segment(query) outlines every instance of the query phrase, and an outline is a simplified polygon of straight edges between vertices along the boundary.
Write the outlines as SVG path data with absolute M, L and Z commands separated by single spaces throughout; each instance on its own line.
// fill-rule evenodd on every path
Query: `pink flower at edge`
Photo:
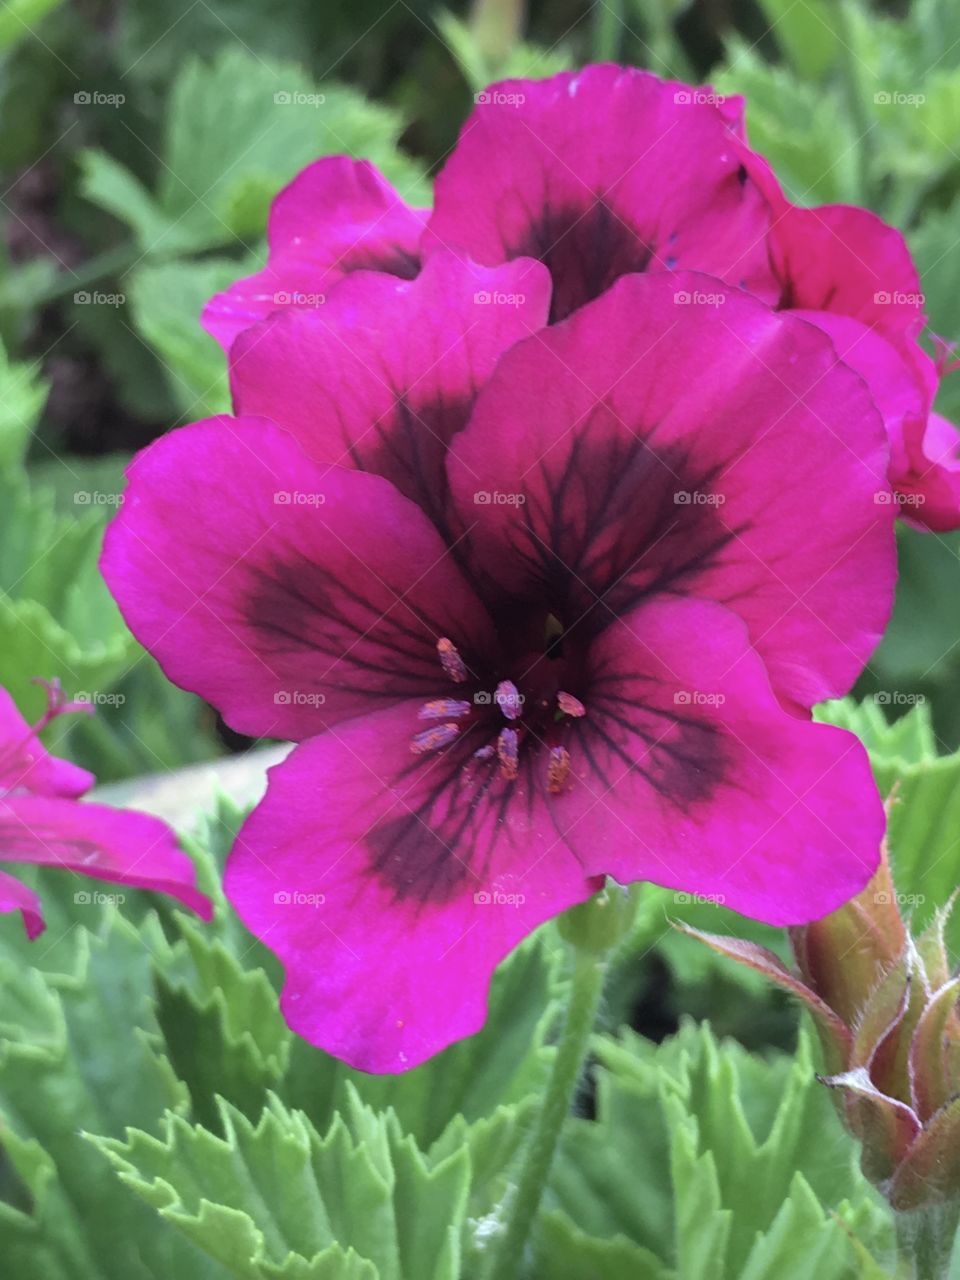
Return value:
M 322 158 L 303 170 L 274 200 L 268 223 L 269 262 L 262 271 L 240 280 L 206 304 L 201 323 L 228 353 L 235 336 L 276 310 L 323 307 L 329 290 L 343 277 L 357 270 L 380 270 L 400 278 L 411 279 L 420 269 L 419 244 L 427 212 L 410 209 L 371 163 L 342 156 Z
M 623 274 L 694 269 L 747 289 L 775 307 L 793 309 L 834 337 L 841 357 L 866 379 L 885 418 L 891 442 L 891 481 L 900 515 L 919 528 L 960 528 L 960 441 L 952 425 L 931 411 L 939 380 L 936 366 L 916 343 L 924 321 L 919 281 L 903 236 L 867 210 L 844 206 L 798 208 L 787 200 L 768 162 L 747 146 L 742 99 L 661 79 L 647 71 L 599 64 L 541 80 L 496 83 L 480 96 L 437 180 L 433 212 L 412 210 L 371 165 L 344 157 L 324 158 L 305 170 L 276 198 L 269 226 L 270 258 L 267 268 L 210 301 L 203 322 L 228 350 L 235 335 L 275 310 L 320 306 L 348 273 L 366 268 L 409 279 L 436 250 L 461 252 L 488 266 L 530 256 L 548 265 L 553 285 L 550 320 L 560 319 L 606 290 Z
M 561 319 L 628 272 L 699 269 L 773 299 L 777 291 L 763 241 L 771 214 L 763 193 L 748 178 L 730 139 L 740 127 L 742 99 L 726 99 L 634 69 L 603 65 L 538 81 L 516 81 L 493 85 L 469 119 L 439 179 L 436 210 L 412 210 L 371 164 L 344 156 L 322 158 L 300 173 L 274 200 L 268 228 L 268 267 L 213 298 L 204 311 L 203 324 L 228 351 L 236 335 L 274 311 L 322 306 L 339 281 L 356 270 L 375 270 L 407 280 L 416 275 L 426 255 L 450 249 L 492 266 L 519 257 L 540 258 L 553 276 L 552 320 Z M 596 146 L 597 128 L 604 130 L 605 146 Z M 664 180 L 649 181 L 654 166 Z
M 483 1025 L 490 974 L 505 954 L 542 921 L 591 896 L 606 874 L 722 896 L 730 907 L 775 923 L 798 923 L 828 912 L 866 883 L 876 866 L 884 816 L 863 749 L 850 734 L 808 721 L 811 702 L 849 689 L 889 617 L 895 571 L 892 506 L 874 502 L 888 465 L 885 431 L 865 388 L 818 331 L 704 275 L 632 274 L 563 322 L 541 330 L 549 299 L 541 265 L 521 260 L 487 269 L 441 253 L 411 282 L 365 273 L 339 285 L 323 309 L 273 316 L 234 346 L 232 375 L 240 416 L 191 425 L 155 442 L 132 464 L 126 501 L 108 531 L 101 568 L 131 628 L 176 682 L 205 696 L 242 732 L 298 741 L 239 835 L 228 864 L 225 890 L 244 921 L 284 962 L 283 1012 L 296 1032 L 366 1071 L 403 1071 Z
M 90 708 L 66 701 L 57 684 L 48 686 L 49 710 L 38 724 L 32 727 L 22 718 L 10 694 L 0 687 L 0 862 L 18 862 L 55 867 L 173 896 L 205 918 L 210 918 L 211 904 L 195 887 L 195 870 L 188 856 L 178 848 L 174 834 L 163 822 L 145 814 L 77 801 L 96 782 L 92 775 L 70 763 L 50 756 L 39 741 L 39 731 L 57 715 Z M 29 938 L 36 938 L 44 928 L 41 902 L 32 889 L 0 870 L 0 912 L 21 911 Z
M 954 426 L 932 411 L 940 380 L 939 366 L 917 342 L 925 323 L 920 280 L 903 235 L 871 212 L 852 206 L 832 205 L 807 208 L 793 205 L 784 195 L 769 163 L 741 142 L 737 145 L 745 166 L 770 203 L 773 219 L 768 237 L 770 263 L 781 289 L 777 308 L 793 311 L 831 336 L 840 357 L 864 378 L 882 414 L 891 440 L 890 478 L 901 515 L 916 528 L 946 531 L 960 527 L 960 436 Z

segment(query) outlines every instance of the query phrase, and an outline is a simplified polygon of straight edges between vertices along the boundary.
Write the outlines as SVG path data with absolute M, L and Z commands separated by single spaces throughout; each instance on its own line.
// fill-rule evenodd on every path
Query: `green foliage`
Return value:
M 0 53 L 5 53 L 17 45 L 31 38 L 35 33 L 35 28 L 41 20 L 60 6 L 64 0 L 9 0 L 0 12 Z
M 107 510 L 113 510 L 117 492 L 86 487 L 82 465 L 70 465 L 74 514 L 59 512 L 53 488 L 42 483 L 32 484 L 22 468 L 10 468 L 1 479 L 6 499 L 0 506 L 0 682 L 13 694 L 24 713 L 36 718 L 44 704 L 44 694 L 30 683 L 33 676 L 58 677 L 72 694 L 107 691 L 129 664 L 137 649 L 98 572 L 97 559 Z
M 252 261 L 237 262 L 227 258 L 208 258 L 199 262 L 173 261 L 139 267 L 133 274 L 130 287 L 134 321 L 139 332 L 160 360 L 176 407 L 186 422 L 229 411 L 230 405 L 226 364 L 220 345 L 200 328 L 199 318 L 204 305 L 213 294 L 227 288 L 236 278 L 257 269 Z
M 506 52 L 487 50 L 477 36 L 476 30 L 447 11 L 441 10 L 435 17 L 437 28 L 444 42 L 472 91 L 476 93 L 494 81 L 517 78 L 542 79 L 573 66 L 571 55 L 561 43 L 550 50 L 521 42 L 512 43 Z
M 774 160 L 776 172 L 790 197 L 800 204 L 862 201 L 855 124 L 841 103 L 837 90 L 825 90 L 812 81 L 797 78 L 786 66 L 771 64 L 745 44 L 732 46 L 728 65 L 715 79 L 718 92 L 728 94 L 741 93 L 747 98 L 747 120 L 752 146 Z
M 237 47 L 225 49 L 213 62 L 187 61 L 171 89 L 157 189 L 150 193 L 132 173 L 103 151 L 91 150 L 84 157 L 83 191 L 87 199 L 130 225 L 144 254 L 166 257 L 224 246 L 230 248 L 262 234 L 271 199 L 299 170 L 319 156 L 341 152 L 370 158 L 414 200 L 424 197 L 423 177 L 414 163 L 396 151 L 401 123 L 394 113 L 369 103 L 349 87 L 333 84 L 317 87 L 298 65 L 265 61 Z
M 36 366 L 11 362 L 0 342 L 0 471 L 23 461 L 33 431 L 40 417 L 48 392 L 46 385 L 41 380 Z
M 949 899 L 957 884 L 957 869 L 960 856 L 960 752 L 938 756 L 928 703 L 919 702 L 892 724 L 886 724 L 881 704 L 870 700 L 858 706 L 848 701 L 821 707 L 821 716 L 858 734 L 869 748 L 875 775 L 883 795 L 892 796 L 888 825 L 888 841 L 895 884 L 904 906 L 904 914 L 911 916 L 917 929 L 922 928 Z M 947 926 L 947 940 L 953 955 L 960 954 L 960 926 L 955 916 Z
M 278 1011 L 276 962 L 240 927 L 218 891 L 220 869 L 243 812 L 223 798 L 189 844 L 218 909 L 210 927 L 164 905 L 162 921 L 137 893 L 116 907 L 74 902 L 75 878 L 48 871 L 32 875 L 47 905 L 49 930 L 41 944 L 28 944 L 11 916 L 0 922 L 0 1244 L 27 1277 L 79 1280 L 120 1275 L 268 1278 L 479 1277 L 508 1199 L 513 1169 L 542 1092 L 564 987 L 562 947 L 549 926 L 518 950 L 496 975 L 489 1022 L 481 1033 L 402 1077 L 357 1074 L 291 1035 Z M 803 1040 L 797 1057 L 764 1058 L 688 1025 L 658 1048 L 633 1033 L 597 1037 L 596 1119 L 570 1118 L 537 1235 L 530 1276 L 719 1276 L 851 1276 L 889 1250 L 889 1220 L 858 1172 L 856 1148 L 839 1127 Z M 114 1251 L 101 1263 L 101 1239 Z M 788 1258 L 810 1267 L 788 1272 Z
M 854 1235 L 883 1257 L 892 1248 L 889 1214 L 858 1170 L 856 1146 L 840 1127 L 828 1093 L 815 1080 L 807 1040 L 802 1039 L 796 1056 L 761 1060 L 733 1042 L 718 1043 L 708 1028 L 688 1024 L 658 1049 L 631 1033 L 597 1040 L 597 1119 L 570 1121 L 553 1178 L 552 1199 L 538 1241 L 540 1273 L 587 1280 L 597 1267 L 602 1274 L 718 1280 L 861 1276 L 850 1236 Z
M 256 1125 L 225 1103 L 221 1109 L 222 1139 L 173 1115 L 166 1121 L 163 1140 L 134 1130 L 124 1142 L 101 1140 L 98 1145 L 121 1172 L 121 1180 L 234 1276 L 262 1280 L 275 1277 L 348 1277 L 355 1280 L 455 1280 L 459 1274 L 460 1236 L 466 1212 L 470 1162 L 466 1150 L 433 1162 L 400 1127 L 391 1112 L 377 1114 L 351 1093 L 323 1139 L 302 1113 L 290 1112 L 272 1097 Z

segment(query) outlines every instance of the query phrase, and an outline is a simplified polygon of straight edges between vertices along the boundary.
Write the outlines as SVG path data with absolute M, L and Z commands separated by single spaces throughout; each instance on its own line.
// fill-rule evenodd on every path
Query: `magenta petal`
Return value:
M 841 360 L 863 377 L 884 419 L 891 447 L 890 477 L 899 514 L 919 527 L 944 531 L 960 526 L 960 436 L 950 422 L 929 411 L 939 383 L 934 362 L 914 343 L 896 343 L 882 333 L 849 316 L 823 311 L 799 311 L 795 313 L 829 335 Z
M 28 938 L 32 940 L 41 934 L 45 927 L 40 899 L 32 889 L 18 880 L 0 871 L 0 913 L 10 912 L 18 910 L 22 913 L 24 924 Z
M 504 588 L 525 595 L 550 582 L 565 626 L 603 627 L 611 618 L 658 595 L 692 594 L 726 603 L 743 618 L 780 694 L 804 705 L 847 692 L 873 650 L 889 617 L 895 577 L 894 515 L 887 482 L 888 450 L 883 424 L 861 380 L 839 363 L 831 343 L 809 324 L 773 312 L 747 295 L 701 275 L 626 277 L 588 308 L 508 352 L 480 396 L 469 426 L 453 443 L 448 466 L 455 498 L 483 566 Z
M 466 122 L 456 146 L 437 179 L 435 205 L 424 246 L 461 247 L 478 260 L 492 264 L 520 256 L 538 257 L 549 266 L 554 283 L 552 319 L 560 319 L 600 294 L 624 273 L 684 268 L 707 271 L 773 299 L 776 291 L 769 269 L 765 240 L 771 214 L 767 203 L 741 164 L 733 135 L 738 112 L 707 90 L 697 90 L 636 70 L 601 64 L 541 81 L 508 81 L 489 87 Z
M 446 502 L 444 456 L 451 437 L 465 425 L 477 393 L 501 355 L 513 343 L 544 325 L 549 305 L 550 278 L 543 265 L 526 259 L 487 269 L 450 253 L 436 254 L 410 283 L 367 271 L 345 280 L 321 310 L 280 313 L 243 336 L 232 349 L 231 371 L 236 413 L 267 416 L 293 433 L 310 456 L 321 463 L 358 468 L 384 476 L 441 522 Z
M 728 610 L 711 603 L 689 600 L 649 604 L 614 623 L 595 641 L 587 661 L 590 673 L 583 699 L 587 712 L 570 729 L 571 785 L 554 800 L 553 817 L 589 872 L 610 874 L 623 883 L 641 879 L 706 896 L 748 916 L 776 925 L 800 924 L 827 914 L 864 887 L 877 867 L 885 815 L 864 748 L 851 733 L 806 721 L 780 708 L 763 665 L 748 643 L 744 624 Z
M 196 889 L 196 871 L 189 857 L 178 847 L 173 831 L 161 820 L 139 812 L 118 810 L 95 804 L 27 795 L 0 798 L 0 861 L 22 862 L 55 867 L 173 896 L 205 918 L 211 915 L 210 901 Z
M 212 701 L 236 730 L 258 736 L 304 738 L 345 716 L 408 697 L 434 697 L 441 683 L 437 639 L 450 638 L 468 661 L 492 645 L 489 621 L 437 533 L 421 511 L 380 477 L 320 466 L 307 459 L 292 436 L 263 420 L 222 418 L 175 431 L 147 448 L 131 463 L 126 499 L 106 535 L 101 569 L 133 632 L 160 662 L 170 679 Z
M 742 139 L 737 143 L 738 156 L 769 203 L 773 214 L 768 240 L 771 263 L 780 285 L 779 307 L 789 309 L 818 310 L 850 316 L 895 338 L 915 338 L 922 328 L 924 301 L 917 272 L 903 234 L 870 211 L 854 206 L 830 205 L 809 208 L 796 206 L 787 199 L 768 160 L 752 151 Z
M 269 263 L 262 271 L 240 280 L 208 303 L 201 318 L 204 326 L 228 352 L 236 335 L 278 309 L 322 306 L 328 293 L 344 275 L 357 270 L 377 270 L 410 279 L 419 269 L 419 247 L 426 211 L 412 210 L 372 164 L 342 155 L 320 159 L 300 173 L 274 200 L 268 224 Z
M 363 1071 L 390 1072 L 410 1069 L 454 1041 L 477 1031 L 485 1021 L 488 986 L 494 967 L 530 930 L 561 910 L 590 896 L 596 889 L 558 835 L 541 792 L 511 797 L 512 785 L 499 778 L 478 792 L 470 783 L 471 737 L 428 760 L 411 753 L 410 737 L 418 727 L 417 702 L 356 719 L 296 748 L 285 762 L 271 770 L 266 797 L 243 826 L 228 862 L 224 890 L 248 927 L 281 957 L 287 975 L 281 1006 L 290 1025 L 300 1035 Z
M 897 338 L 916 338 L 923 325 L 923 297 L 917 272 L 902 234 L 868 210 L 838 205 L 807 209 L 792 207 L 776 221 L 771 236 L 776 267 L 783 283 L 781 306 L 848 315 Z
M 0 793 L 24 791 L 39 795 L 76 797 L 86 793 L 94 784 L 95 780 L 92 774 L 67 761 L 51 756 L 33 732 L 32 728 L 20 713 L 11 695 L 0 687 Z
M 925 421 L 920 418 L 905 423 L 904 437 L 909 469 L 900 486 L 907 499 L 901 509 L 903 515 L 916 525 L 940 532 L 954 530 L 960 527 L 960 435 L 955 425 L 936 413 L 929 413 Z

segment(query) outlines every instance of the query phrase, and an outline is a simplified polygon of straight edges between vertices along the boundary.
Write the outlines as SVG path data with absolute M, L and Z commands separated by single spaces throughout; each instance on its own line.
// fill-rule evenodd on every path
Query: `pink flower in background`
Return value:
M 742 98 L 727 99 L 634 69 L 598 64 L 540 81 L 510 81 L 491 86 L 464 124 L 457 144 L 437 177 L 435 205 L 425 237 L 425 250 L 437 245 L 457 246 L 481 262 L 498 263 L 519 255 L 537 257 L 548 265 L 553 281 L 552 320 L 561 319 L 599 295 L 625 273 L 697 269 L 771 299 L 776 293 L 764 242 L 771 222 L 770 207 L 740 161 L 732 131 L 743 115 Z
M 817 330 L 703 274 L 633 273 L 546 330 L 547 272 L 524 258 L 490 269 L 438 252 L 413 282 L 366 272 L 338 285 L 323 308 L 275 315 L 233 346 L 232 379 L 239 413 L 175 431 L 140 454 L 105 545 L 102 569 L 132 629 L 175 681 L 212 701 L 237 730 L 298 741 L 240 834 L 227 866 L 226 891 L 245 922 L 285 964 L 284 1015 L 299 1034 L 365 1070 L 402 1071 L 482 1026 L 492 969 L 533 927 L 593 893 L 606 875 L 718 896 L 732 908 L 774 923 L 799 923 L 831 910 L 867 882 L 877 863 L 884 818 L 863 747 L 848 733 L 808 721 L 812 702 L 848 691 L 889 617 L 895 571 L 893 528 L 884 427 L 865 389 Z
M 87 705 L 67 702 L 57 684 L 48 685 L 49 707 L 41 722 L 31 727 L 19 713 L 9 693 L 0 687 L 0 861 L 53 867 L 170 895 L 209 919 L 210 903 L 195 887 L 195 870 L 188 856 L 179 849 L 173 832 L 162 822 L 145 814 L 112 809 L 102 805 L 76 802 L 96 781 L 87 771 L 47 753 L 37 736 L 48 723 L 61 714 L 90 709 Z M 0 912 L 21 911 L 29 937 L 35 938 L 44 928 L 41 902 L 33 889 L 0 870 Z
M 370 165 L 343 157 L 317 161 L 277 197 L 270 219 L 270 265 L 210 301 L 203 323 L 227 348 L 238 333 L 277 308 L 320 307 L 346 274 L 365 267 L 410 279 L 433 252 L 453 250 L 491 266 L 522 256 L 541 259 L 552 276 L 551 321 L 561 319 L 603 292 L 624 274 L 697 269 L 749 291 L 778 309 L 793 309 L 829 334 L 842 358 L 866 379 L 886 422 L 891 444 L 890 478 L 899 513 L 919 527 L 943 530 L 960 527 L 960 439 L 952 425 L 931 411 L 939 372 L 917 341 L 924 322 L 921 286 L 903 237 L 869 211 L 845 206 L 800 209 L 786 199 L 768 163 L 746 145 L 742 99 L 659 79 L 647 72 L 603 64 L 537 81 L 510 81 L 491 86 L 479 99 L 437 180 L 434 210 L 413 211 Z
M 207 303 L 201 322 L 228 352 L 236 335 L 276 310 L 322 307 L 331 288 L 344 276 L 358 270 L 380 270 L 405 279 L 414 277 L 420 269 L 419 244 L 427 212 L 412 210 L 370 163 L 341 156 L 320 159 L 303 171 L 275 198 L 268 223 L 269 263 L 262 271 L 240 280 Z
M 800 208 L 789 203 L 767 162 L 740 144 L 744 164 L 768 198 L 774 217 L 768 237 L 770 263 L 779 285 L 778 308 L 792 310 L 830 335 L 841 358 L 865 379 L 884 418 L 891 444 L 890 478 L 900 513 L 915 526 L 942 531 L 960 527 L 960 436 L 952 424 L 932 411 L 940 380 L 940 367 L 917 343 L 925 322 L 922 285 L 903 236 L 868 210 L 840 205 Z

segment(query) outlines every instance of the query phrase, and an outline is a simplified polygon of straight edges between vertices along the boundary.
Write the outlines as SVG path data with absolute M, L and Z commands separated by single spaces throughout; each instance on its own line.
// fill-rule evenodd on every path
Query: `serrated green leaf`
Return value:
M 878 1256 L 887 1256 L 892 1246 L 890 1215 L 859 1170 L 857 1145 L 840 1126 L 827 1091 L 816 1081 L 807 1041 L 802 1038 L 797 1057 L 760 1058 L 732 1042 L 717 1043 L 708 1029 L 688 1025 L 658 1048 L 632 1034 L 598 1038 L 597 1119 L 573 1119 L 568 1125 L 551 1185 L 552 1201 L 570 1222 L 590 1237 L 608 1241 L 622 1236 L 649 1251 L 687 1280 L 739 1280 L 743 1273 L 774 1277 L 786 1250 L 812 1262 L 796 1276 L 845 1280 L 854 1268 L 851 1233 Z
M 32 484 L 24 471 L 13 467 L 2 476 L 5 500 L 0 506 L 0 683 L 11 692 L 25 716 L 37 718 L 45 705 L 44 693 L 30 682 L 34 676 L 59 677 L 71 693 L 105 691 L 120 676 L 137 648 L 96 568 L 105 516 L 115 508 L 81 486 L 76 491 L 73 517 L 59 514 L 53 490 L 41 484 Z
M 13 1275 L 29 1280 L 116 1280 L 181 1273 L 202 1280 L 222 1280 L 223 1273 L 177 1237 L 122 1189 L 79 1135 L 90 1124 L 107 1134 L 119 1134 L 128 1120 L 152 1128 L 166 1110 L 186 1106 L 186 1093 L 148 1041 L 148 1033 L 156 1034 L 150 978 L 152 955 L 166 953 L 167 945 L 154 917 L 141 920 L 138 928 L 108 908 L 96 937 L 76 923 L 58 944 L 72 952 L 58 970 L 43 973 L 29 964 L 27 945 L 12 930 L 21 923 L 11 917 L 3 920 L 0 960 L 0 1162 L 20 1191 L 0 1202 L 0 1254 Z M 56 910 L 56 891 L 45 897 L 51 931 L 64 916 Z M 29 1010 L 27 1026 L 20 1015 Z
M 158 190 L 151 194 L 109 155 L 87 153 L 82 190 L 87 199 L 128 222 L 144 252 L 162 258 L 224 246 L 233 248 L 262 233 L 272 198 L 297 172 L 319 156 L 338 153 L 369 157 L 413 203 L 427 199 L 427 186 L 420 168 L 397 150 L 403 123 L 391 109 L 371 103 L 351 88 L 333 83 L 317 87 L 298 64 L 266 61 L 238 45 L 228 43 L 211 63 L 190 59 L 181 68 L 171 92 Z
M 654 1255 L 621 1235 L 603 1239 L 590 1236 L 572 1223 L 565 1215 L 554 1212 L 543 1215 L 539 1223 L 535 1243 L 535 1272 L 552 1280 L 629 1280 L 675 1280 L 676 1274 Z
M 26 453 L 32 433 L 39 419 L 48 395 L 48 386 L 40 379 L 38 366 L 10 361 L 4 347 L 0 343 L 0 471 L 22 461 Z M 0 22 L 0 44 L 2 44 L 2 22 Z
M 814 709 L 814 719 L 819 722 L 833 724 L 855 734 L 867 748 L 875 768 L 889 769 L 897 766 L 917 764 L 935 759 L 937 755 L 937 744 L 928 703 L 914 700 L 901 715 L 903 704 L 892 702 L 892 695 L 883 693 L 859 702 L 851 698 L 821 704 Z M 897 718 L 889 719 L 884 708 L 893 708 Z
M 220 345 L 200 328 L 199 318 L 204 305 L 212 295 L 226 288 L 238 277 L 256 269 L 254 262 L 212 258 L 198 262 L 172 262 L 141 267 L 131 274 L 129 288 L 136 328 L 159 358 L 173 398 L 185 420 L 197 419 L 229 411 L 230 405 L 226 363 Z
M 234 1275 L 250 1280 L 342 1274 L 372 1280 L 458 1280 L 459 1242 L 467 1201 L 469 1158 L 464 1150 L 433 1164 L 402 1131 L 393 1115 L 376 1115 L 353 1095 L 322 1140 L 302 1113 L 289 1111 L 274 1097 L 255 1126 L 228 1104 L 221 1104 L 222 1139 L 171 1115 L 162 1141 L 134 1130 L 125 1141 L 91 1138 L 129 1186 Z
M 917 704 L 895 722 L 885 724 L 881 704 L 869 699 L 858 707 L 850 702 L 829 704 L 818 709 L 818 717 L 840 724 L 858 734 L 868 747 L 877 783 L 885 797 L 896 787 L 896 797 L 889 811 L 887 836 L 893 877 L 902 913 L 912 920 L 915 933 L 924 928 L 948 900 L 956 887 L 960 848 L 960 752 L 937 757 L 928 704 Z M 947 948 L 955 954 L 960 944 L 960 925 L 955 916 L 946 923 Z
M 218 1097 L 229 1102 L 250 1119 L 258 1117 L 266 1103 L 268 1090 L 281 1081 L 287 1066 L 291 1036 L 279 1011 L 275 992 L 262 969 L 244 969 L 219 939 L 181 914 L 177 919 L 183 940 L 181 962 L 164 964 L 156 968 L 157 1012 L 163 1049 L 178 1077 L 190 1091 L 195 1120 L 215 1132 L 219 1125 Z

